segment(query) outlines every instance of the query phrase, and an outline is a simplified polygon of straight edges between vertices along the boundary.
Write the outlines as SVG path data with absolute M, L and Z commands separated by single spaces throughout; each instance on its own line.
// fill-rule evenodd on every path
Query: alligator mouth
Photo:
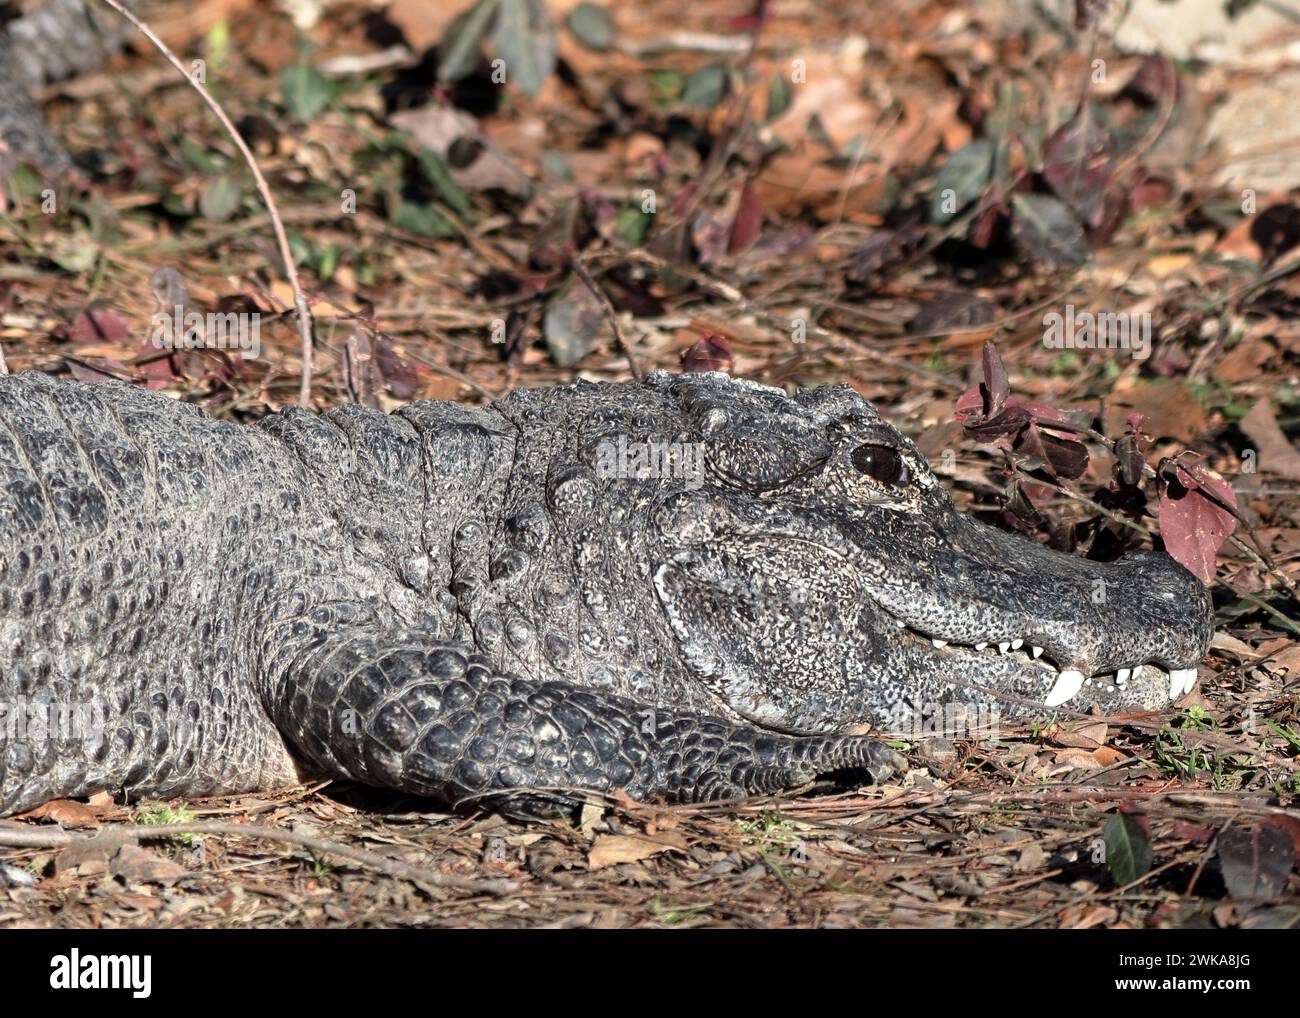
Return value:
M 1047 691 L 1040 698 L 1044 707 L 1060 707 L 1081 696 L 1112 697 L 1122 694 L 1132 686 L 1158 687 L 1167 690 L 1167 698 L 1171 703 L 1192 691 L 1198 679 L 1197 667 L 1168 668 L 1153 660 L 1136 660 L 1108 671 L 1087 673 L 1074 666 L 1063 667 L 1054 654 L 1028 639 L 992 640 L 967 643 L 935 637 L 894 616 L 894 623 L 921 647 L 928 645 L 929 654 L 940 663 L 949 663 L 953 674 L 984 670 L 971 667 L 973 662 L 982 662 L 1000 670 L 1018 670 L 1034 687 Z

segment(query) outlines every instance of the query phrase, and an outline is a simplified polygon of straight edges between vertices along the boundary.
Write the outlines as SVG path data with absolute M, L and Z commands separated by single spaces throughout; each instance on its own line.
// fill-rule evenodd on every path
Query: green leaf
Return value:
M 95 265 L 99 255 L 99 248 L 90 234 L 84 231 L 76 231 L 62 236 L 54 245 L 49 254 L 50 259 L 61 268 L 70 273 L 77 274 L 87 271 Z
M 541 166 L 545 174 L 560 181 L 572 181 L 574 176 L 571 164 L 563 152 L 551 149 L 543 152 L 541 159 Z
M 728 92 L 729 80 L 727 68 L 721 64 L 712 64 L 699 69 L 690 75 L 686 80 L 682 90 L 681 100 L 685 105 L 700 108 L 712 109 L 719 105 Z
M 766 114 L 765 119 L 770 122 L 778 118 L 788 110 L 792 98 L 793 86 L 789 78 L 783 73 L 777 72 L 770 81 L 767 97 Z
M 12 199 L 16 199 L 20 213 L 25 201 L 34 201 L 38 208 L 41 202 L 40 195 L 45 186 L 45 181 L 37 170 L 25 163 L 18 163 L 12 170 L 7 186 L 3 188 Z
M 323 76 L 306 61 L 300 61 L 285 69 L 281 78 L 281 86 L 285 104 L 291 116 L 301 122 L 307 122 L 315 118 L 331 104 L 338 92 L 335 84 Z
M 581 2 L 571 11 L 565 21 L 570 32 L 585 46 L 596 51 L 607 51 L 611 46 L 616 35 L 616 28 L 607 9 L 589 2 Z
M 433 204 L 421 204 L 402 199 L 393 218 L 394 225 L 400 228 L 420 235 L 438 238 L 452 237 L 458 234 L 457 229 L 447 217 Z
M 230 44 L 230 26 L 228 20 L 222 19 L 212 26 L 207 33 L 204 44 L 208 63 L 212 68 L 219 68 L 225 64 L 228 57 Z
M 418 153 L 419 164 L 425 177 L 437 189 L 439 196 L 448 207 L 462 216 L 468 215 L 471 208 L 470 201 L 466 193 L 453 179 L 444 161 L 430 149 L 421 146 Z
M 206 174 L 221 173 L 225 167 L 224 162 L 214 159 L 198 141 L 189 136 L 182 136 L 180 143 L 180 151 L 192 168 Z
M 492 40 L 495 55 L 505 61 L 506 80 L 516 84 L 531 97 L 537 95 L 548 77 L 553 73 L 556 63 L 556 41 L 554 24 L 543 0 L 500 0 L 500 14 Z
M 633 247 L 640 246 L 648 230 L 651 218 L 638 207 L 627 207 L 620 210 L 615 227 L 615 233 L 626 244 Z
M 995 146 L 990 139 L 975 139 L 950 155 L 938 172 L 934 193 L 931 198 L 929 216 L 931 224 L 942 225 L 955 217 L 963 208 L 982 195 L 991 175 Z
M 480 0 L 476 5 L 453 20 L 439 45 L 438 80 L 442 82 L 453 82 L 461 80 L 473 71 L 480 61 L 482 44 L 488 34 L 492 20 L 497 12 L 500 0 Z
M 201 214 L 207 219 L 214 222 L 223 222 L 231 218 L 240 207 L 242 200 L 242 189 L 237 179 L 232 174 L 222 174 L 211 179 L 200 196 L 199 207 Z
M 1107 868 L 1117 886 L 1126 886 L 1149 872 L 1152 859 L 1152 850 L 1144 830 L 1129 814 L 1116 813 L 1106 823 L 1103 832 Z
M 338 266 L 340 258 L 340 253 L 337 247 L 330 245 L 319 253 L 315 267 L 316 274 L 323 280 L 331 280 Z
M 1025 257 L 1035 263 L 1067 268 L 1077 267 L 1088 259 L 1090 249 L 1082 227 L 1068 207 L 1058 199 L 1047 195 L 1017 193 L 1012 196 L 1012 239 Z

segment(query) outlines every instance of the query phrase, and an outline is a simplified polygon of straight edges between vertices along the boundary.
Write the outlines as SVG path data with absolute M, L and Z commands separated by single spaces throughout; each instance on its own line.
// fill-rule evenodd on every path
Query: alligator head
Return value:
M 916 447 L 848 386 L 824 387 L 789 397 L 782 391 L 716 374 L 656 375 L 647 384 L 670 398 L 675 441 L 694 443 L 700 459 L 695 475 L 657 480 L 652 500 L 649 573 L 687 671 L 736 714 L 764 727 L 797 732 L 851 731 L 868 726 L 899 731 L 925 705 L 991 706 L 1002 716 L 1049 716 L 1057 706 L 1086 712 L 1095 703 L 1108 713 L 1161 708 L 1191 688 L 1212 634 L 1213 614 L 1209 592 L 1195 577 L 1164 553 L 1137 552 L 1108 565 L 1060 553 L 960 514 Z

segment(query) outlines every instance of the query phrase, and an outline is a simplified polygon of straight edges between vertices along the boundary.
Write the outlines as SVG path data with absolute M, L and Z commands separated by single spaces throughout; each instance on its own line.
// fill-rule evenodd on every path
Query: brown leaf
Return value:
M 926 303 L 912 320 L 907 323 L 906 329 L 909 334 L 938 334 L 980 326 L 991 321 L 999 312 L 995 302 L 972 293 L 956 292 Z M 1005 386 L 1005 371 L 1002 379 Z M 987 382 L 987 366 L 985 376 Z
M 98 363 L 85 363 L 75 360 L 67 360 L 67 365 L 72 376 L 76 381 L 88 384 L 95 384 L 130 377 L 120 364 L 116 364 L 111 368 L 103 359 L 97 359 Z
M 468 5 L 464 3 L 431 4 L 424 0 L 391 0 L 383 6 L 383 16 L 402 32 L 404 38 L 416 52 L 423 52 L 438 43 L 455 17 L 464 11 Z
M 1125 419 L 1132 411 L 1140 411 L 1146 416 L 1143 429 L 1152 439 L 1169 438 L 1186 443 L 1206 427 L 1205 413 L 1182 380 L 1171 378 L 1150 380 L 1140 379 L 1130 386 L 1116 389 L 1106 415 L 1106 434 L 1113 434 L 1123 432 Z
M 1291 839 L 1294 847 L 1295 860 L 1300 864 L 1300 818 L 1290 814 L 1280 813 L 1273 813 L 1260 820 L 1261 826 L 1270 826 L 1275 827 L 1286 832 Z
M 588 869 L 595 870 L 622 863 L 641 861 L 666 851 L 686 849 L 686 840 L 680 833 L 663 832 L 653 839 L 643 836 L 601 835 L 596 838 L 588 856 Z
M 1055 735 L 1054 741 L 1061 746 L 1085 749 L 1091 751 L 1103 746 L 1107 739 L 1108 728 L 1104 722 L 1086 722 L 1078 726 L 1071 725 L 1064 727 Z
M 1073 748 L 1067 748 L 1056 753 L 1055 758 L 1057 763 L 1066 765 L 1076 768 L 1088 770 L 1096 770 L 1103 766 L 1097 759 L 1092 752 L 1083 749 Z
M 1285 648 L 1278 652 L 1270 654 L 1269 658 L 1261 663 L 1263 667 L 1273 674 L 1294 677 L 1300 673 L 1300 644 L 1288 643 Z
M 1213 837 L 1216 830 L 1212 827 L 1183 820 L 1175 820 L 1173 827 L 1173 834 L 1179 838 L 1200 843 L 1208 843 Z
M 1300 480 L 1300 453 L 1280 429 L 1268 399 L 1264 398 L 1258 401 L 1255 405 L 1239 422 L 1240 429 L 1254 442 L 1258 456 L 1258 470 L 1276 475 L 1291 480 Z
M 184 867 L 150 850 L 131 844 L 123 845 L 110 862 L 109 875 L 120 878 L 125 884 L 150 883 L 170 885 L 188 873 Z
M 48 819 L 68 829 L 98 828 L 101 812 L 90 806 L 71 800 L 59 799 L 49 801 L 23 815 L 30 819 Z
M 578 363 L 588 353 L 595 343 L 604 321 L 603 309 L 600 301 L 584 281 L 574 275 L 549 304 L 543 316 L 543 335 L 554 362 L 564 368 Z
M 1238 899 L 1268 898 L 1280 893 L 1287 883 L 1295 860 L 1294 844 L 1289 832 L 1277 826 L 1261 824 L 1253 828 L 1234 827 L 1224 832 L 1218 839 L 1218 853 L 1224 882 L 1231 897 Z
M 1113 748 L 1108 746 L 1101 746 L 1092 751 L 1092 755 L 1099 765 L 1103 767 L 1108 767 L 1127 759 L 1124 754 Z
M 531 193 L 532 183 L 526 174 L 505 154 L 495 146 L 485 142 L 476 119 L 462 111 L 439 105 L 431 105 L 391 114 L 388 122 L 396 129 L 409 132 L 418 144 L 424 145 L 445 161 L 453 178 L 461 187 L 477 191 L 499 189 L 520 197 L 526 197 Z

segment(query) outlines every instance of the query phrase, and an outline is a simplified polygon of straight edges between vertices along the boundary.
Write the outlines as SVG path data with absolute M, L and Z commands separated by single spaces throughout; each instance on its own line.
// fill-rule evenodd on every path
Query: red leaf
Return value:
M 751 246 L 760 234 L 763 220 L 763 209 L 757 194 L 747 182 L 741 190 L 739 205 L 731 229 L 728 251 L 733 255 Z
M 69 339 L 76 344 L 106 343 L 113 344 L 125 342 L 130 337 L 131 327 L 127 321 L 108 309 L 91 306 L 82 311 L 77 317 L 71 328 Z
M 1274 826 L 1287 832 L 1293 841 L 1295 861 L 1300 864 L 1300 818 L 1287 814 L 1277 813 L 1265 816 L 1260 822 L 1261 826 Z
M 982 349 L 982 368 L 984 381 L 985 409 L 986 416 L 992 417 L 997 415 L 1003 407 L 1009 394 L 1009 384 L 1005 369 L 996 348 L 992 342 L 985 340 Z
M 753 10 L 747 14 L 731 18 L 727 23 L 728 28 L 737 32 L 757 32 L 766 24 L 770 16 L 769 7 L 769 0 L 757 0 Z
M 734 356 L 729 342 L 723 336 L 712 333 L 706 333 L 688 350 L 682 356 L 682 368 L 684 372 L 696 372 L 719 371 L 730 373 L 734 370 Z
M 1215 835 L 1215 828 L 1183 820 L 1175 820 L 1173 827 L 1173 833 L 1175 837 L 1204 844 L 1209 842 Z
M 1123 485 L 1130 488 L 1137 487 L 1142 480 L 1145 460 L 1141 450 L 1138 436 L 1131 432 L 1117 439 L 1115 446 L 1115 456 L 1114 473 L 1117 480 Z
M 954 414 L 957 422 L 963 422 L 974 413 L 982 414 L 983 398 L 981 387 L 977 385 L 966 390 L 958 399 L 955 406 Z
M 1233 514 L 1218 504 L 1214 498 L 1235 508 L 1238 502 L 1229 483 L 1216 473 L 1203 466 L 1175 464 L 1176 480 L 1171 482 L 1166 478 L 1159 497 L 1159 516 L 1161 533 L 1167 552 L 1178 562 L 1208 585 L 1213 579 L 1218 549 L 1235 529 L 1236 520 Z
M 1043 151 L 1043 176 L 1056 195 L 1069 205 L 1091 229 L 1102 225 L 1106 187 L 1110 179 L 1114 163 L 1115 143 L 1109 132 L 1093 116 L 1076 116 L 1047 139 Z

